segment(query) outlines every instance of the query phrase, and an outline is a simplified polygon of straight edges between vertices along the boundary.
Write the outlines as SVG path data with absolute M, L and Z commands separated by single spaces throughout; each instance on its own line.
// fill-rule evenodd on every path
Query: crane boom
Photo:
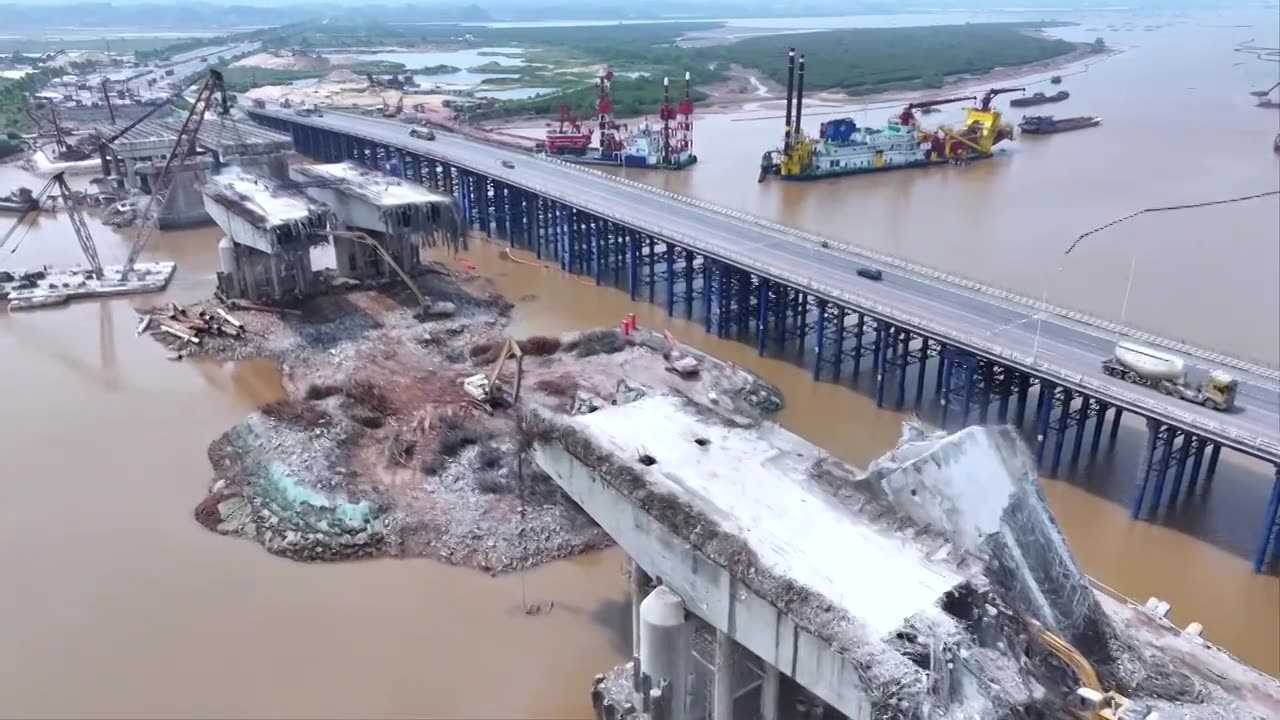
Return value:
M 899 124 L 908 126 L 914 125 L 916 121 L 914 111 L 920 109 L 958 102 L 975 100 L 975 96 L 961 96 L 913 102 L 906 106 L 897 117 Z
M 980 109 L 985 112 L 990 110 L 991 101 L 998 95 L 1015 92 L 1021 92 L 1025 91 L 1025 87 L 1009 87 L 1007 88 L 990 88 L 983 96 L 980 105 Z
M 72 190 L 65 179 L 64 174 L 60 172 L 53 178 L 60 190 L 66 210 L 78 242 L 95 278 L 100 280 L 103 275 L 103 268 L 99 258 L 96 246 L 84 217 L 79 198 Z
M 223 77 L 218 70 L 210 69 L 208 77 L 202 85 L 178 134 L 175 144 L 157 178 L 153 190 L 141 218 L 137 235 L 121 271 L 121 280 L 126 280 L 132 272 L 136 262 L 145 249 L 150 237 L 158 227 L 160 215 L 172 185 L 175 167 L 181 167 L 195 151 L 196 139 L 206 113 L 216 94 L 220 96 L 220 114 L 226 116 L 229 110 Z
M 33 207 L 23 210 L 8 231 L 0 238 L 0 250 L 4 247 L 16 231 L 18 227 L 22 226 L 28 217 L 33 213 L 39 212 L 49 194 L 57 184 L 56 180 L 58 176 L 53 177 L 55 178 L 50 178 L 40 190 L 35 193 L 33 197 L 34 201 Z

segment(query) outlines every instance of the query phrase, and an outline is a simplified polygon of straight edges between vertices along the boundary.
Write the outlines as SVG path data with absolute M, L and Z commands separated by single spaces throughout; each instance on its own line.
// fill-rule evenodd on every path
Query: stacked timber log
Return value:
M 147 331 L 175 352 L 170 355 L 170 359 L 180 360 L 192 353 L 207 336 L 216 336 L 237 339 L 245 335 L 245 325 L 222 307 L 192 309 L 172 303 L 144 311 L 137 329 L 138 336 Z

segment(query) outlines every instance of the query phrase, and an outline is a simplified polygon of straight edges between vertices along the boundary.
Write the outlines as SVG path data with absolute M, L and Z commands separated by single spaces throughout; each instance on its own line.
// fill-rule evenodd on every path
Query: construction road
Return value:
M 1224 368 L 1241 380 L 1235 411 L 1217 412 L 1103 375 L 1099 367 L 1124 331 L 1087 318 L 1071 318 L 1038 309 L 1034 302 L 940 278 L 938 273 L 842 246 L 823 247 L 819 238 L 737 213 L 694 202 L 567 164 L 438 131 L 435 142 L 410 138 L 408 125 L 395 121 L 338 113 L 302 118 L 285 109 L 253 110 L 254 113 L 359 137 L 435 158 L 538 193 L 747 268 L 865 310 L 949 344 L 987 354 L 996 345 L 1000 362 L 1056 381 L 1113 404 L 1188 429 L 1259 458 L 1280 464 L 1280 396 L 1274 371 L 1133 331 L 1135 341 L 1180 350 L 1195 381 L 1201 380 L 1209 367 Z M 880 283 L 858 277 L 856 269 L 877 266 L 884 275 Z M 513 170 L 500 165 L 505 160 L 515 163 Z

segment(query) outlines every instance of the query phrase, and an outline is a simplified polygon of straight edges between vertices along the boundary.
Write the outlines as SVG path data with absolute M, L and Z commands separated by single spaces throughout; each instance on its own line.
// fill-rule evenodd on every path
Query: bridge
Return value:
M 1194 490 L 1198 481 L 1214 476 L 1223 447 L 1274 465 L 1275 481 L 1262 518 L 1253 566 L 1260 572 L 1280 540 L 1280 373 L 1242 360 L 1103 321 L 739 213 L 576 166 L 439 131 L 434 142 L 412 138 L 404 123 L 343 113 L 301 117 L 288 110 L 253 108 L 248 113 L 258 123 L 291 134 L 299 152 L 326 162 L 352 160 L 402 175 L 457 197 L 470 227 L 557 262 L 561 268 L 622 289 L 633 298 L 664 304 L 669 315 L 702 321 L 706 331 L 754 343 L 761 356 L 770 350 L 807 364 L 815 380 L 855 383 L 869 363 L 877 406 L 922 405 L 928 380 L 942 406 L 942 424 L 996 421 L 1026 427 L 1030 409 L 1038 464 L 1049 474 L 1057 474 L 1069 444 L 1069 463 L 1079 463 L 1083 449 L 1096 454 L 1105 431 L 1114 442 L 1125 412 L 1145 418 L 1148 436 L 1130 507 L 1134 519 Z M 1228 368 L 1240 381 L 1236 410 L 1217 412 L 1103 375 L 1098 365 L 1123 338 L 1168 349 L 1186 358 L 1193 379 L 1202 379 L 1210 368 Z M 860 266 L 880 269 L 884 281 L 870 282 L 855 275 Z

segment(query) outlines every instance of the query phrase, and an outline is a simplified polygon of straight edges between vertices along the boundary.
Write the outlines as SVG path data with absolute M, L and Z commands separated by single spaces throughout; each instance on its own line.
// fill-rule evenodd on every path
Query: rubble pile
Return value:
M 215 336 L 237 340 L 246 336 L 245 324 L 221 307 L 178 306 L 175 302 L 164 306 L 138 311 L 143 316 L 136 331 L 138 335 L 146 332 L 172 349 L 171 359 L 180 360 L 191 354 L 191 348 L 200 346 L 208 337 Z
M 479 278 L 432 271 L 414 278 L 429 303 L 450 303 L 452 314 L 422 314 L 408 290 L 394 283 L 379 287 L 337 288 L 284 310 L 239 306 L 233 313 L 212 304 L 159 308 L 147 316 L 160 327 L 158 338 L 183 352 L 225 358 L 264 356 L 281 361 L 287 397 L 255 413 L 214 441 L 208 453 L 215 473 L 208 495 L 195 511 L 196 519 L 215 532 L 254 540 L 273 553 L 300 560 L 332 560 L 372 556 L 424 556 L 496 573 L 515 570 L 611 544 L 611 539 L 530 461 L 518 427 L 519 408 L 479 403 L 464 390 L 463 382 L 477 375 L 491 378 L 511 306 Z M 751 423 L 782 406 L 777 391 L 744 370 L 706 359 L 697 378 L 685 379 L 667 370 L 662 335 L 638 330 L 630 335 L 611 329 L 520 339 L 521 361 L 508 359 L 495 382 L 507 398 L 515 388 L 517 365 L 522 371 L 518 404 L 560 413 L 585 413 L 657 392 L 677 393 Z M 178 336 L 169 326 L 199 341 L 194 343 Z

